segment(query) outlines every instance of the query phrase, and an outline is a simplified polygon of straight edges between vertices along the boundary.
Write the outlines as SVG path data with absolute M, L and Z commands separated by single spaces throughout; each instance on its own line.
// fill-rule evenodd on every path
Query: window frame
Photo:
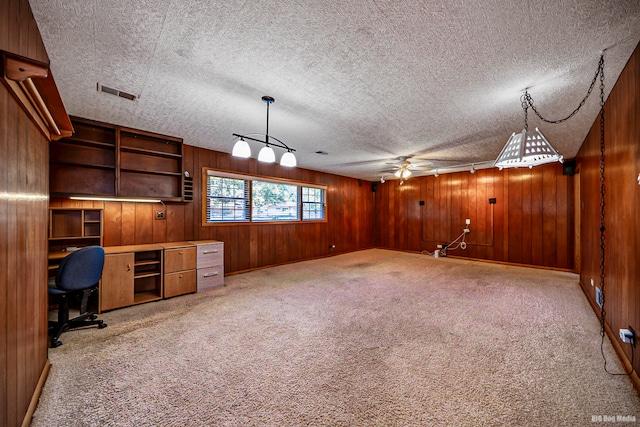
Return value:
M 328 222 L 327 215 L 328 211 L 327 204 L 328 186 L 326 185 L 284 178 L 280 178 L 258 175 L 243 173 L 238 173 L 207 167 L 202 167 L 202 187 L 200 193 L 202 198 L 201 209 L 202 207 L 201 226 L 223 226 L 246 225 L 274 225 L 323 223 Z M 245 194 L 248 194 L 248 219 L 241 221 L 217 221 L 209 222 L 207 217 L 208 195 L 208 176 L 214 176 L 222 178 L 228 178 L 248 181 L 249 187 Z M 272 221 L 264 220 L 253 220 L 253 181 L 268 182 L 276 184 L 296 185 L 297 189 L 298 202 L 297 203 L 298 219 L 276 220 Z M 321 189 L 324 200 L 322 202 L 323 210 L 323 219 L 303 219 L 304 211 L 303 213 L 304 206 L 311 202 L 303 202 L 302 198 L 303 188 Z

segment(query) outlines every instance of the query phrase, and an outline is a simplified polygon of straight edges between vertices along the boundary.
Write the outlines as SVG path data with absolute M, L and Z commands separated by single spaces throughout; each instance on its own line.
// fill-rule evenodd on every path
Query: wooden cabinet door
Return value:
M 165 249 L 164 256 L 164 273 L 171 273 L 181 271 L 196 269 L 196 247 L 184 247 L 186 248 Z
M 134 253 L 124 253 L 122 254 L 109 254 L 105 255 L 105 259 L 102 277 L 99 290 L 100 307 L 100 311 L 104 311 L 127 306 L 134 304 Z
M 164 277 L 164 297 L 168 298 L 179 295 L 196 292 L 196 270 L 190 270 L 167 274 Z

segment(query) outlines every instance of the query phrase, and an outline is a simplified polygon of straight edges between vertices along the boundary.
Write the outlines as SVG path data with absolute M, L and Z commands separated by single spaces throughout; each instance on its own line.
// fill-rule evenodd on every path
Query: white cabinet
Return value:
M 193 242 L 197 247 L 197 260 L 196 264 L 197 284 L 197 291 L 200 292 L 215 288 L 224 285 L 224 243 L 219 241 L 195 241 Z

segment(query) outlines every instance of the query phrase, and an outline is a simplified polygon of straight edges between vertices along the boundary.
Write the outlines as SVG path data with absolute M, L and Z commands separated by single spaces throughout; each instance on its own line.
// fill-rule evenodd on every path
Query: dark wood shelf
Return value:
M 73 236 L 55 237 L 49 238 L 50 241 L 67 240 L 73 239 L 74 240 L 98 239 L 100 239 L 100 235 L 94 235 L 96 236 L 91 235 L 93 236 Z
M 181 154 L 177 154 L 166 152 L 159 151 L 140 148 L 135 147 L 121 146 L 120 149 L 122 151 L 147 155 L 171 158 L 179 159 L 183 156 Z
M 121 171 L 128 172 L 146 174 L 160 175 L 169 176 L 175 176 L 180 177 L 182 174 L 178 172 L 152 171 L 144 170 L 140 169 L 124 168 L 120 168 Z
M 87 168 L 94 169 L 110 170 L 114 170 L 117 168 L 113 165 L 90 164 L 83 163 L 63 162 L 51 162 L 51 164 L 53 164 L 61 166 L 67 166 Z
M 72 137 L 65 138 L 56 142 L 58 143 L 69 144 L 87 146 L 96 147 L 94 148 L 110 149 L 115 150 L 115 143 L 110 143 L 90 140 L 76 137 L 72 136 Z

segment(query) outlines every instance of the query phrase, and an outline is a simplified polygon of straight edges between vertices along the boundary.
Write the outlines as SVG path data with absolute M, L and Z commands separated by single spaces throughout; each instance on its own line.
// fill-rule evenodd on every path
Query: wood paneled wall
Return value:
M 0 426 L 16 426 L 22 423 L 39 380 L 47 361 L 47 251 L 48 191 L 48 143 L 4 86 L 0 84 Z M 49 62 L 27 0 L 1 0 L 0 5 L 0 49 L 44 62 Z
M 184 167 L 194 178 L 194 202 L 184 203 L 167 203 L 167 220 L 154 220 L 154 212 L 163 206 L 158 204 L 109 202 L 90 202 L 74 201 L 64 198 L 51 198 L 51 207 L 102 207 L 104 211 L 104 245 L 108 246 L 191 240 L 217 240 L 225 242 L 225 273 L 230 273 L 373 247 L 373 195 L 370 182 L 297 168 L 283 168 L 276 164 L 262 164 L 253 159 L 236 159 L 228 154 L 184 145 Z M 204 167 L 271 177 L 292 179 L 307 182 L 327 185 L 328 222 L 303 224 L 262 224 L 219 226 L 201 226 L 201 193 L 202 171 Z M 329 245 L 336 245 L 335 249 L 329 249 Z
M 449 243 L 461 234 L 467 218 L 471 220 L 470 232 L 466 237 L 467 249 L 451 251 L 449 255 L 573 270 L 574 257 L 573 252 L 573 176 L 562 175 L 562 164 L 556 163 L 529 169 L 482 169 L 473 174 L 463 172 L 433 176 L 410 178 L 401 186 L 397 180 L 378 184 L 374 212 L 375 221 L 374 240 L 376 246 L 409 251 L 434 250 L 437 244 Z M 496 204 L 490 204 L 488 198 L 496 198 Z
M 619 329 L 630 326 L 640 334 L 640 214 L 640 186 L 637 179 L 640 169 L 640 44 L 636 49 L 612 90 L 605 104 L 605 183 L 606 187 L 605 206 L 605 296 L 606 322 L 613 332 L 613 341 L 619 342 L 623 358 L 631 361 L 631 347 L 627 344 L 622 344 L 617 336 Z M 595 287 L 600 285 L 600 123 L 599 117 L 593 125 L 577 157 L 577 167 L 579 171 L 581 206 L 581 268 L 580 281 L 584 291 L 599 316 L 599 308 L 595 303 Z M 635 369 L 640 372 L 640 358 L 636 353 Z M 640 385 L 636 375 L 636 386 Z M 596 283 L 592 287 L 591 279 Z

